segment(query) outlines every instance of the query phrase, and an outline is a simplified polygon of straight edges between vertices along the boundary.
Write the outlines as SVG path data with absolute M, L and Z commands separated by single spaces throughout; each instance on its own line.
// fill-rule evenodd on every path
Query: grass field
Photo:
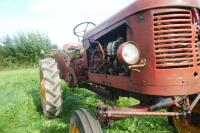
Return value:
M 94 110 L 97 103 L 101 103 L 103 101 L 93 93 L 83 89 L 75 88 L 72 93 L 67 85 L 63 81 L 62 86 L 64 93 L 63 97 L 64 103 L 64 110 L 60 117 L 55 119 L 51 120 L 46 119 L 42 114 L 40 99 L 39 78 L 37 69 L 27 69 L 23 70 L 9 71 L 4 71 L 0 72 L 0 133 L 67 133 L 69 129 L 70 116 L 74 110 L 84 107 L 85 108 L 89 108 L 90 110 Z M 160 133 L 171 133 L 175 132 L 174 128 L 168 125 L 166 117 L 135 117 L 123 120 L 116 121 L 113 127 L 109 129 L 105 126 L 102 126 L 104 133 Z M 117 102 L 117 106 L 124 106 L 134 104 L 138 101 L 133 99 L 121 98 Z

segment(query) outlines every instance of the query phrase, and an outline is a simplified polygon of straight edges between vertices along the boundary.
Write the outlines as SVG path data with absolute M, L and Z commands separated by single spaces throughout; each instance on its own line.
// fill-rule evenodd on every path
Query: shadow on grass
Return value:
M 34 102 L 36 108 L 36 112 L 38 112 L 41 116 L 43 114 L 41 102 L 40 95 L 40 90 L 38 86 L 37 89 L 32 89 L 27 92 L 26 91 L 27 95 L 31 96 Z
M 41 125 L 40 130 L 43 133 L 53 133 L 57 132 L 62 133 L 66 132 L 65 133 L 69 131 L 70 122 L 70 118 L 73 112 L 78 109 L 83 108 L 89 109 L 92 112 L 96 111 L 95 110 L 96 104 L 102 102 L 99 97 L 95 94 L 87 90 L 76 87 L 72 90 L 64 83 L 62 84 L 63 94 L 63 111 L 59 116 L 58 118 L 49 120 L 43 117 L 42 107 L 40 99 L 40 91 L 39 86 L 37 89 L 33 89 L 28 92 L 28 94 L 32 96 L 34 103 L 36 107 L 36 111 L 39 113 L 46 124 Z M 175 131 L 172 126 L 171 128 L 169 125 L 166 118 L 162 117 L 144 117 L 140 116 L 142 117 L 136 117 L 122 120 L 116 121 L 114 126 L 110 129 L 106 126 L 102 126 L 103 130 L 106 132 L 126 131 L 129 132 L 138 131 L 145 132 L 150 131 L 153 133 L 160 130 L 169 130 L 166 132 L 175 132 Z M 53 124 L 50 123 L 53 122 Z
M 83 108 L 89 109 L 90 111 L 94 111 L 96 107 L 96 104 L 100 102 L 100 98 L 99 100 L 95 93 L 93 93 L 85 89 L 76 87 L 71 90 L 66 86 L 64 86 L 63 89 L 64 90 L 63 95 L 63 111 L 60 116 L 61 116 L 61 121 L 62 119 L 65 123 L 69 123 L 70 122 L 70 118 L 73 112 L 78 109 Z
M 98 101 L 100 101 L 95 94 L 84 89 L 83 89 L 76 87 L 71 90 L 66 84 L 62 84 L 63 94 L 62 96 L 63 100 L 63 110 L 59 117 L 55 119 L 49 119 L 49 120 L 43 116 L 43 114 L 40 96 L 40 89 L 41 88 L 37 87 L 28 91 L 27 94 L 28 95 L 32 97 L 36 110 L 42 118 L 40 119 L 46 119 L 43 121 L 48 123 L 49 121 L 55 123 L 55 124 L 45 125 L 46 124 L 41 125 L 40 130 L 43 133 L 53 133 L 58 132 L 60 133 L 65 132 L 65 133 L 69 131 L 70 119 L 71 116 L 74 111 L 81 108 L 86 108 L 94 111 L 96 105 Z M 56 124 L 60 125 L 61 125 L 60 129 Z

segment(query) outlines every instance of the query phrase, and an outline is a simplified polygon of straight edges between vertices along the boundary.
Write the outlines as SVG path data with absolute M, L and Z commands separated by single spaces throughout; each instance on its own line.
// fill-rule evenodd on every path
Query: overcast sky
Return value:
M 61 46 L 66 43 L 71 42 L 77 42 L 77 38 L 73 34 L 73 29 L 75 25 L 81 22 L 86 21 L 91 21 L 97 24 L 101 22 L 110 16 L 114 14 L 134 1 L 135 0 L 0 0 L 0 39 L 7 34 L 11 34 L 15 33 L 19 31 L 27 31 L 36 30 L 48 34 L 53 43 L 55 43 Z

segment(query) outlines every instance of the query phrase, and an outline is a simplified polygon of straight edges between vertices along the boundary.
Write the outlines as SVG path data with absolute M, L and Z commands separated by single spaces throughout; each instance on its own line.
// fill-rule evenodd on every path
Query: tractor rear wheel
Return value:
M 80 109 L 76 111 L 75 111 L 72 116 L 71 118 L 70 125 L 70 132 L 68 133 L 102 133 L 102 131 L 99 123 L 98 120 L 95 119 L 94 116 L 93 116 L 85 109 Z
M 60 82 L 61 80 L 59 75 L 59 71 L 57 67 L 57 64 L 54 59 L 50 58 L 48 58 L 40 61 L 40 81 L 41 95 L 41 99 L 43 111 L 44 115 L 48 118 L 53 118 L 57 116 L 61 113 L 62 109 L 62 92 Z
M 200 131 L 200 104 L 198 103 L 195 107 L 191 113 L 191 117 L 190 115 L 188 118 L 180 117 L 172 117 L 168 118 L 169 122 L 170 125 L 175 127 L 178 132 L 181 133 L 199 133 Z M 176 107 L 172 107 L 173 108 L 169 109 L 169 111 L 178 112 L 182 111 L 179 109 L 181 108 Z

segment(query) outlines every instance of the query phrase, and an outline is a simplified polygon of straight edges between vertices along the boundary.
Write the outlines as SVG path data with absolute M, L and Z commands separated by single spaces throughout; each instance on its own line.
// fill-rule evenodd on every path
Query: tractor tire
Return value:
M 40 62 L 40 81 L 41 95 L 41 99 L 44 116 L 48 118 L 54 118 L 58 116 L 62 111 L 62 103 L 63 103 L 62 99 L 62 95 L 61 84 L 60 85 L 61 80 L 59 75 L 59 71 L 57 67 L 57 64 L 54 59 L 50 58 L 46 58 L 48 59 L 42 59 Z
M 170 116 L 167 117 L 168 123 L 170 126 L 175 127 L 173 120 L 174 119 Z M 173 107 L 169 107 L 168 109 L 167 107 L 167 112 L 172 112 L 173 111 Z
M 191 116 L 190 117 L 186 119 L 186 118 L 179 116 L 181 117 L 168 117 L 168 120 L 169 124 L 175 128 L 176 128 L 177 132 L 180 133 L 199 133 L 200 131 L 200 120 L 199 122 L 200 116 L 200 105 L 198 102 L 197 105 L 196 105 L 191 113 Z M 172 107 L 168 109 L 168 111 L 173 112 L 180 112 L 181 110 L 180 108 L 176 107 Z
M 95 119 L 94 116 L 93 116 L 85 109 L 80 109 L 76 111 L 75 111 L 72 116 L 70 122 L 70 132 L 68 133 L 102 133 L 102 131 L 99 123 L 98 120 Z

